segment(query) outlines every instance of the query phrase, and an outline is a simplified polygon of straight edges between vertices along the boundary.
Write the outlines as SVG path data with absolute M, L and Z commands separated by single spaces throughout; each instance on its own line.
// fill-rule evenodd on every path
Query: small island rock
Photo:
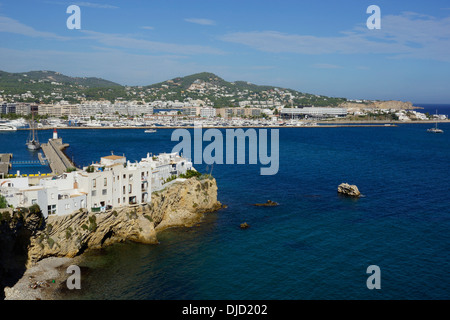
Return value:
M 353 197 L 357 197 L 361 196 L 361 194 L 356 185 L 351 185 L 347 183 L 343 183 L 338 186 L 338 193 L 349 196 Z
M 246 222 L 242 223 L 240 225 L 241 230 L 242 229 L 246 229 L 250 227 Z
M 261 203 L 253 204 L 256 206 L 277 206 L 278 204 L 279 203 L 269 200 L 268 199 L 266 203 Z

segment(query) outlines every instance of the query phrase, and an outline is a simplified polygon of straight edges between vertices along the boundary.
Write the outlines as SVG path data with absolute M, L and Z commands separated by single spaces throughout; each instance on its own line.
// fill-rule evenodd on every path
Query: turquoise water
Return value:
M 213 172 L 219 187 L 219 198 L 228 208 L 208 215 L 202 223 L 191 228 L 178 228 L 167 230 L 159 235 L 160 245 L 120 244 L 86 254 L 82 276 L 82 291 L 65 293 L 64 298 L 105 299 L 388 299 L 450 299 L 448 271 L 450 267 L 450 182 L 448 174 L 450 167 L 450 124 L 441 124 L 444 135 L 426 133 L 427 124 L 405 124 L 397 127 L 351 128 L 280 128 L 280 169 L 276 176 L 259 176 L 260 165 L 214 165 Z M 175 143 L 170 141 L 172 130 L 159 130 L 154 134 L 145 134 L 143 129 L 129 130 L 59 130 L 60 135 L 70 146 L 66 152 L 80 165 L 85 165 L 111 153 L 124 154 L 131 160 L 139 160 L 148 153 L 170 152 Z M 29 154 L 22 142 L 26 140 L 27 132 L 1 134 L 0 152 L 14 152 L 16 160 Z M 336 191 L 341 182 L 356 184 L 365 196 L 356 200 L 339 197 Z M 381 269 L 381 290 L 367 290 L 368 265 L 378 265 Z M 279 207 L 253 207 L 253 203 L 264 202 L 269 199 L 280 203 Z M 42 142 L 52 136 L 52 131 L 41 131 L 39 137 Z M 252 226 L 245 231 L 238 228 L 243 221 Z M 198 171 L 207 171 L 206 165 L 197 165 Z

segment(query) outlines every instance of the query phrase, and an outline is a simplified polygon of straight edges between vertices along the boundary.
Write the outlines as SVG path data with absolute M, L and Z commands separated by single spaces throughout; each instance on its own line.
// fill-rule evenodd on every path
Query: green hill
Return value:
M 203 100 L 215 107 L 222 107 L 257 104 L 263 101 L 276 101 L 284 105 L 301 105 L 334 106 L 346 101 L 346 98 L 333 98 L 299 92 L 295 90 L 265 85 L 258 85 L 243 81 L 229 82 L 212 73 L 204 72 L 176 78 L 147 86 L 123 86 L 107 80 L 93 77 L 70 77 L 54 71 L 33 71 L 22 73 L 11 73 L 0 71 L 0 93 L 5 100 L 19 102 L 53 103 L 62 100 L 66 100 L 72 103 L 76 103 L 82 100 L 108 100 L 113 102 L 117 99 L 122 100 L 135 100 L 149 102 L 157 100 L 184 101 L 191 99 L 198 99 Z

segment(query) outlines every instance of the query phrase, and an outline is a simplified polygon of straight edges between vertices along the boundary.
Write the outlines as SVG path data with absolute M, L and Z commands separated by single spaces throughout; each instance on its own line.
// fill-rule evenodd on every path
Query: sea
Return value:
M 60 299 L 205 300 L 287 300 L 450 299 L 450 123 L 441 123 L 444 134 L 427 133 L 430 124 L 402 124 L 386 127 L 279 128 L 279 172 L 269 176 L 260 175 L 261 164 L 195 165 L 196 170 L 214 175 L 218 185 L 218 198 L 227 208 L 206 215 L 203 221 L 192 227 L 167 229 L 158 235 L 159 245 L 122 243 L 84 253 L 82 261 L 81 290 L 65 291 Z M 109 154 L 124 155 L 131 161 L 138 161 L 149 153 L 170 152 L 178 142 L 171 140 L 173 129 L 161 129 L 154 133 L 144 133 L 144 129 L 59 129 L 58 133 L 65 143 L 71 144 L 66 153 L 80 166 L 87 165 Z M 0 153 L 13 153 L 15 161 L 36 159 L 36 154 L 25 150 L 26 131 L 0 133 Z M 344 182 L 357 185 L 363 196 L 357 199 L 338 196 L 337 186 Z M 379 266 L 380 289 L 369 289 L 367 283 L 370 277 L 369 266 Z M 450 105 L 429 105 L 423 112 L 450 114 Z M 48 172 L 47 167 L 13 168 L 24 173 Z M 252 204 L 268 201 L 279 202 L 277 207 L 257 207 Z M 41 142 L 51 138 L 52 130 L 38 131 Z M 251 225 L 247 230 L 239 227 L 244 221 Z

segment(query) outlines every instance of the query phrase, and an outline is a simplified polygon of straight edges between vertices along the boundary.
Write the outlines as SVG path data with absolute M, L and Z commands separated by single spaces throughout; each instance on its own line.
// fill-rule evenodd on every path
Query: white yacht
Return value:
M 427 129 L 427 132 L 434 133 L 444 133 L 444 131 L 443 130 L 438 128 L 437 122 L 436 120 L 435 127 L 433 128 Z M 436 118 L 437 116 L 437 109 L 436 111 Z
M 32 151 L 39 150 L 41 147 L 39 142 L 38 137 L 35 131 L 37 126 L 36 122 L 34 120 L 34 113 L 31 121 L 29 125 L 30 127 L 30 133 L 26 143 L 27 148 Z
M 15 126 L 7 124 L 0 124 L 0 132 L 8 131 L 9 132 L 13 131 L 17 131 L 17 128 Z

